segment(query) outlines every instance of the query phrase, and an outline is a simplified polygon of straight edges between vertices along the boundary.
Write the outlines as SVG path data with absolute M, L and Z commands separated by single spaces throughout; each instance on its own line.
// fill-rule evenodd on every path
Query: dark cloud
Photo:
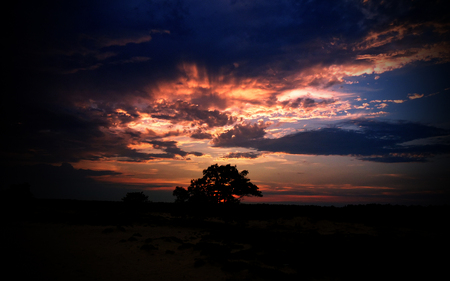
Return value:
M 191 138 L 198 139 L 212 139 L 213 137 L 212 135 L 208 133 L 201 130 L 198 130 L 196 131 L 190 135 Z
M 289 100 L 272 102 L 272 100 L 269 100 L 268 104 L 271 105 L 277 104 L 278 105 L 282 105 L 283 107 L 294 108 L 302 108 L 306 110 L 310 110 L 319 107 L 325 106 L 333 103 L 337 101 L 333 99 L 326 99 L 318 101 L 310 98 L 308 97 L 304 97 L 306 98 L 298 98 L 294 100 Z
M 396 49 L 405 49 L 403 56 L 414 57 L 418 50 L 411 49 L 448 41 L 448 27 L 449 21 L 442 3 L 438 1 L 398 1 L 394 4 L 383 1 L 278 1 L 238 2 L 166 1 L 141 1 L 130 3 L 110 1 L 106 9 L 102 0 L 63 3 L 48 1 L 43 5 L 28 1 L 27 4 L 15 4 L 15 38 L 11 51 L 14 62 L 12 72 L 20 83 L 16 88 L 17 103 L 24 100 L 49 102 L 57 99 L 72 102 L 76 99 L 109 102 L 122 102 L 132 97 L 151 98 L 160 81 L 172 82 L 185 75 L 178 70 L 179 64 L 185 62 L 201 65 L 207 70 L 210 82 L 219 81 L 225 84 L 232 81 L 222 80 L 223 73 L 232 73 L 236 85 L 247 79 L 265 77 L 265 87 L 280 91 L 279 82 L 284 81 L 284 90 L 298 84 L 305 86 L 329 87 L 342 82 L 338 78 L 319 75 L 311 81 L 297 76 L 317 67 L 324 69 L 332 65 L 360 64 L 369 63 L 369 59 L 357 59 L 358 55 L 390 54 Z M 214 108 L 221 110 L 232 103 L 213 89 L 198 87 L 192 97 L 192 103 L 199 105 L 199 111 L 173 117 L 197 120 L 212 126 L 219 126 L 226 121 L 220 112 L 209 112 L 212 120 L 200 116 L 203 110 Z M 379 41 L 385 40 L 383 44 L 374 44 L 366 39 L 375 33 L 380 33 Z M 123 123 L 130 117 L 116 116 Z M 285 79 L 296 74 L 295 82 Z M 170 114 L 162 112 L 161 117 L 171 118 Z M 392 27 L 403 27 L 402 32 Z M 272 75 L 267 75 L 268 69 L 272 70 Z
M 207 89 L 201 88 L 202 89 L 198 89 L 191 100 L 191 103 L 198 105 L 200 109 L 217 108 L 222 110 L 227 108 L 229 102 L 226 97 L 222 97 L 217 93 L 213 92 L 212 94 L 210 90 L 211 89 Z
M 60 109 L 50 109 L 30 106 L 21 108 L 14 113 L 18 118 L 7 120 L 7 127 L 5 128 L 6 140 L 8 149 L 3 151 L 5 161 L 10 161 L 14 162 L 23 160 L 49 162 L 70 162 L 78 160 L 91 152 L 92 142 L 106 136 L 98 127 L 107 126 L 107 122 L 97 119 L 92 120 L 82 115 Z
M 117 102 L 93 101 L 89 103 L 82 103 L 81 106 L 77 106 L 76 110 L 80 111 L 87 115 L 92 119 L 99 119 L 106 123 L 108 123 L 103 126 L 112 127 L 118 127 L 125 126 L 129 123 L 135 121 L 139 116 L 137 108 L 127 103 L 126 99 L 125 101 Z
M 152 141 L 148 141 L 148 143 L 152 144 L 154 148 L 159 149 L 161 149 L 167 153 L 166 155 L 159 154 L 158 157 L 165 158 L 173 158 L 177 155 L 182 156 L 180 157 L 185 157 L 189 154 L 195 155 L 196 156 L 200 156 L 204 154 L 200 152 L 186 152 L 176 146 L 177 142 L 173 141 L 160 141 L 154 140 Z M 156 154 L 155 154 L 151 154 L 149 155 L 156 156 Z
M 28 1 L 27 4 L 14 4 L 15 39 L 11 49 L 14 64 L 11 70 L 15 79 L 14 92 L 7 96 L 12 106 L 1 113 L 18 119 L 11 121 L 6 132 L 9 143 L 9 152 L 2 152 L 16 158 L 40 156 L 46 162 L 75 161 L 79 159 L 98 159 L 115 155 L 137 159 L 148 159 L 148 155 L 126 148 L 127 142 L 140 139 L 136 132 L 125 134 L 112 133 L 99 128 L 123 127 L 137 119 L 138 110 L 133 104 L 134 98 L 153 99 L 152 89 L 161 81 L 172 82 L 186 75 L 178 70 L 179 63 L 186 62 L 200 65 L 208 71 L 207 81 L 231 82 L 220 76 L 232 73 L 236 84 L 249 78 L 264 78 L 264 87 L 275 92 L 266 105 L 277 105 L 278 83 L 284 81 L 283 90 L 293 87 L 295 83 L 327 87 L 340 82 L 338 78 L 319 75 L 310 82 L 299 76 L 294 82 L 284 79 L 293 74 L 304 74 L 314 67 L 326 68 L 333 64 L 368 63 L 367 59 L 356 60 L 358 55 L 386 54 L 395 49 L 403 49 L 407 51 L 396 56 L 414 56 L 416 51 L 408 49 L 436 43 L 448 42 L 448 17 L 445 9 L 440 1 L 341 1 L 246 1 L 224 2 L 173 1 L 141 1 L 130 3 L 110 1 L 106 10 L 102 0 L 69 2 L 47 1 L 45 5 Z M 154 117 L 169 120 L 174 123 L 185 122 L 212 127 L 231 125 L 237 121 L 235 117 L 220 110 L 232 103 L 213 89 L 199 87 L 194 90 L 191 101 L 166 102 L 146 110 Z M 310 109 L 333 102 L 332 100 L 314 100 L 308 97 L 279 103 L 288 107 Z M 245 140 L 236 126 L 235 132 L 215 138 L 214 144 L 218 146 L 228 143 L 241 143 Z M 195 132 L 191 137 L 205 139 L 211 137 L 206 133 Z M 264 133 L 259 129 L 256 136 L 248 135 L 249 139 L 263 137 Z M 366 39 L 375 34 L 382 44 Z M 95 107 L 86 103 L 93 99 Z M 117 108 L 124 109 L 126 113 L 118 112 Z M 258 100 L 247 102 L 265 103 Z M 86 106 L 82 111 L 79 104 Z
M 89 160 L 114 159 L 121 161 L 134 161 L 138 162 L 160 158 L 172 158 L 178 156 L 184 157 L 188 154 L 201 155 L 201 152 L 184 152 L 176 146 L 176 142 L 157 142 L 158 138 L 181 134 L 177 132 L 168 132 L 164 134 L 154 134 L 150 131 L 143 133 L 131 129 L 125 126 L 134 119 L 133 114 L 124 114 L 110 109 L 102 109 L 96 108 L 87 110 L 66 109 L 68 108 L 49 109 L 37 107 L 23 107 L 21 111 L 15 112 L 17 119 L 7 118 L 4 133 L 8 136 L 5 140 L 7 149 L 2 149 L 2 163 L 48 163 L 77 162 L 84 159 Z M 138 144 L 147 139 L 152 139 L 153 144 L 162 149 L 165 153 L 154 154 L 140 152 L 129 147 L 129 144 Z M 122 127 L 124 130 L 115 130 Z
M 295 154 L 335 155 L 349 155 L 362 154 L 367 155 L 373 152 L 380 153 L 380 149 L 385 145 L 391 143 L 378 139 L 369 139 L 364 134 L 353 131 L 344 130 L 336 128 L 325 128 L 320 130 L 301 132 L 276 139 L 262 139 L 256 142 L 257 149 L 263 151 L 283 152 Z
M 213 146 L 218 147 L 228 147 L 247 146 L 254 141 L 258 141 L 262 139 L 266 133 L 265 133 L 264 129 L 270 125 L 260 122 L 262 123 L 248 124 L 250 123 L 237 124 L 231 129 L 221 134 L 213 139 L 212 142 Z
M 29 183 L 31 193 L 37 198 L 66 199 L 91 200 L 109 200 L 118 201 L 125 196 L 127 192 L 142 191 L 147 194 L 152 201 L 158 201 L 171 202 L 173 199 L 171 192 L 156 190 L 161 187 L 172 188 L 171 184 L 156 183 L 148 184 L 142 184 L 113 183 L 114 177 L 121 174 L 114 171 L 104 170 L 76 169 L 68 163 L 64 163 L 59 166 L 55 166 L 46 164 L 30 165 L 18 165 L 4 166 L 0 167 L 4 173 L 8 175 L 4 180 L 2 188 L 6 188 L 14 184 Z M 111 177 L 111 181 L 99 181 L 97 177 Z
M 240 66 L 236 70 L 236 77 L 259 77 L 270 68 L 276 70 L 275 78 L 280 79 L 290 73 L 302 71 L 317 65 L 325 67 L 333 64 L 354 61 L 356 56 L 354 49 L 372 32 L 384 32 L 393 26 L 406 26 L 406 34 L 399 36 L 393 31 L 397 47 L 404 48 L 439 42 L 449 38 L 444 32 L 449 21 L 441 1 L 397 1 L 390 3 L 383 1 L 268 1 L 226 3 L 228 2 L 170 1 L 141 1 L 125 4 L 120 1 L 109 1 L 107 10 L 101 0 L 65 4 L 50 0 L 45 6 L 31 2 L 15 6 L 15 26 L 17 37 L 13 50 L 16 58 L 16 67 L 31 69 L 50 70 L 54 73 L 71 73 L 75 75 L 57 75 L 59 81 L 78 89 L 101 87 L 103 91 L 91 91 L 90 95 L 106 96 L 124 89 L 129 96 L 143 94 L 143 88 L 161 78 L 175 78 L 177 65 L 184 60 L 204 65 L 212 75 L 217 74 L 225 67 L 237 62 Z M 329 86 L 340 81 L 320 78 L 309 85 Z M 392 49 L 391 43 L 376 47 L 379 54 Z M 127 62 L 134 67 L 124 66 L 123 62 Z M 388 33 L 382 36 L 388 37 L 393 34 Z M 96 79 L 92 79 L 93 72 Z
M 105 176 L 115 176 L 121 174 L 117 172 L 108 170 L 75 169 L 71 164 L 64 163 L 59 166 L 54 166 L 46 164 L 32 165 L 20 165 L 16 166 L 2 167 L 3 171 L 7 172 L 8 176 L 3 183 L 7 186 L 18 183 L 26 182 L 30 184 L 32 194 L 38 198 L 63 198 L 92 200 L 99 199 L 119 200 L 121 195 L 126 193 L 126 186 L 121 186 L 113 184 L 103 183 L 96 181 L 94 177 Z
M 355 120 L 342 123 L 343 126 L 352 124 L 359 127 L 369 139 L 380 139 L 393 142 L 391 144 L 399 144 L 403 142 L 411 141 L 417 139 L 439 136 L 444 136 L 450 134 L 447 130 L 423 124 L 403 121 L 393 122 L 387 122 L 372 120 L 363 119 L 359 120 Z
M 178 130 L 159 133 L 153 130 L 146 128 L 145 140 L 146 139 L 158 139 L 170 137 L 179 136 L 185 133 L 186 132 L 181 132 Z M 141 138 L 144 139 L 144 137 Z
M 179 100 L 172 103 L 166 101 L 157 103 L 154 107 L 149 107 L 148 110 L 152 117 L 155 118 L 171 120 L 172 122 L 176 123 L 184 121 L 192 121 L 196 125 L 200 126 L 205 124 L 209 127 L 214 127 L 221 126 L 230 125 L 236 122 L 236 117 L 231 116 L 227 113 L 223 113 L 217 110 L 201 110 L 197 104 L 195 104 Z
M 369 120 L 357 120 L 343 123 L 340 125 L 356 125 L 360 129 L 325 128 L 317 130 L 301 132 L 274 139 L 263 138 L 264 130 L 256 125 L 240 127 L 236 127 L 213 140 L 214 146 L 227 147 L 232 146 L 254 148 L 260 151 L 281 152 L 293 154 L 332 155 L 349 155 L 357 157 L 362 160 L 381 162 L 423 162 L 429 157 L 437 154 L 450 153 L 450 146 L 439 144 L 411 145 L 403 144 L 410 141 L 439 136 L 448 136 L 450 132 L 446 130 L 430 126 L 407 122 L 400 122 L 394 123 Z
M 249 152 L 231 152 L 222 157 L 223 158 L 227 159 L 232 158 L 240 158 L 255 159 L 262 155 L 261 153 Z
M 104 176 L 118 175 L 123 173 L 113 171 L 105 170 L 100 170 L 82 169 L 78 169 L 80 175 L 85 176 L 93 177 Z M 67 165 L 65 166 L 69 165 L 73 168 L 70 164 L 66 163 L 63 163 L 62 166 Z

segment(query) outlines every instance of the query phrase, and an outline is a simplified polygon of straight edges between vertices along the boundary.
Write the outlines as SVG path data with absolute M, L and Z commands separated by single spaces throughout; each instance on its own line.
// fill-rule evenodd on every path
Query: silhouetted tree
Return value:
M 143 203 L 148 202 L 148 196 L 147 196 L 142 192 L 128 192 L 125 197 L 122 198 L 122 201 L 126 203 L 139 204 Z
M 188 190 L 185 189 L 185 188 L 177 186 L 173 192 L 173 196 L 175 196 L 177 197 L 175 202 L 177 203 L 181 203 L 184 202 L 188 200 L 190 196 Z
M 191 180 L 191 183 L 187 190 L 185 188 L 177 186 L 173 192 L 173 195 L 177 197 L 175 202 L 208 203 L 216 204 L 221 203 L 239 203 L 241 198 L 245 196 L 253 196 L 262 197 L 262 193 L 256 185 L 252 184 L 246 176 L 248 175 L 248 171 L 244 170 L 240 173 L 236 168 L 236 166 L 226 165 L 219 166 L 215 163 L 203 171 L 203 177 L 201 178 Z

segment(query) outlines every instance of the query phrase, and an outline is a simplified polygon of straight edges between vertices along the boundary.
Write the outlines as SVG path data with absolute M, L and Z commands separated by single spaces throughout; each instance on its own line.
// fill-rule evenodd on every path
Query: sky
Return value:
M 6 86 L 1 105 L 4 143 L 1 147 L 2 190 L 13 184 L 28 182 L 35 197 L 92 200 L 120 200 L 127 192 L 142 191 L 154 202 L 174 202 L 172 192 L 176 186 L 188 187 L 190 180 L 202 177 L 202 171 L 211 165 L 235 164 L 239 171 L 249 170 L 248 178 L 262 191 L 263 198 L 244 198 L 243 203 L 269 203 L 330 205 L 363 204 L 391 204 L 422 205 L 450 203 L 450 110 L 450 18 L 443 0 L 398 1 L 356 0 L 334 1 L 315 0 L 301 1 L 230 0 L 142 1 L 89 0 L 85 1 L 24 1 L 15 3 L 13 20 L 9 23 L 13 41 L 7 43 Z

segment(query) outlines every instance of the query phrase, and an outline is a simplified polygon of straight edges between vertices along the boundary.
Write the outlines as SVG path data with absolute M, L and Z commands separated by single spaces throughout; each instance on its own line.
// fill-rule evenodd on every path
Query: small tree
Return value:
M 122 201 L 126 203 L 139 204 L 143 203 L 148 202 L 148 196 L 147 196 L 142 192 L 128 192 L 125 197 L 122 198 Z
M 235 166 L 227 165 L 223 165 L 219 166 L 215 163 L 203 171 L 203 177 L 201 178 L 191 180 L 191 183 L 187 190 L 185 188 L 177 186 L 173 192 L 173 195 L 177 197 L 176 202 L 207 203 L 218 204 L 222 203 L 224 204 L 239 203 L 243 196 L 253 196 L 262 197 L 262 193 L 256 185 L 252 184 L 247 177 L 249 171 L 245 170 L 239 173 Z

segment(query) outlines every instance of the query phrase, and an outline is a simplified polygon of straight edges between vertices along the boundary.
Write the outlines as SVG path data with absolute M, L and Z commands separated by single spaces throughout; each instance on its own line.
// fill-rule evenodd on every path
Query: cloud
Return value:
M 58 169 L 62 172 L 67 173 L 76 173 L 84 177 L 91 177 L 106 176 L 110 176 L 119 175 L 123 173 L 109 170 L 101 170 L 81 169 L 75 169 L 71 164 L 67 163 L 62 163 Z M 51 166 L 54 167 L 58 167 L 56 166 Z
M 222 158 L 228 159 L 233 158 L 237 158 L 237 159 L 241 158 L 248 159 L 255 159 L 262 155 L 261 153 L 249 152 L 232 152 L 223 156 Z
M 123 173 L 113 171 L 105 170 L 98 170 L 82 169 L 78 169 L 80 175 L 93 177 L 110 176 L 119 175 Z M 62 166 L 66 165 L 71 165 L 67 163 L 63 163 Z
M 308 111 L 312 109 L 320 107 L 324 107 L 328 105 L 336 102 L 336 100 L 332 99 L 326 99 L 319 101 L 317 101 L 309 97 L 301 97 L 291 100 L 278 101 L 274 104 L 279 105 L 280 105 L 284 107 L 288 107 L 292 109 L 302 108 Z
M 28 107 L 18 120 L 11 122 L 4 132 L 10 136 L 6 139 L 8 150 L 2 153 L 4 163 L 48 163 L 77 162 L 81 160 L 101 161 L 107 159 L 113 159 L 119 161 L 133 161 L 138 162 L 151 160 L 184 157 L 189 154 L 200 156 L 202 152 L 187 152 L 180 149 L 175 141 L 159 141 L 160 138 L 179 135 L 179 132 L 156 133 L 152 134 L 151 130 L 138 131 L 129 127 L 130 123 L 134 122 L 139 115 L 133 112 L 129 113 L 123 110 L 115 110 L 111 107 L 99 108 L 88 108 L 84 110 L 77 110 L 62 108 L 51 110 L 35 107 Z M 131 147 L 144 142 L 152 144 L 154 148 L 161 150 L 165 153 L 152 153 L 152 151 L 142 151 Z
M 155 140 L 153 141 L 149 141 L 148 143 L 152 144 L 155 149 L 161 149 L 167 153 L 166 155 L 158 155 L 158 157 L 163 158 L 175 158 L 176 154 L 182 157 L 186 157 L 189 153 L 190 154 L 197 156 L 201 156 L 204 154 L 200 152 L 186 152 L 176 146 L 177 143 L 174 141 L 159 141 Z M 155 156 L 157 156 L 153 154 L 149 155 Z
M 37 4 L 22 7 L 17 19 L 18 38 L 12 54 L 16 60 L 14 71 L 22 83 L 18 86 L 14 104 L 30 103 L 20 114 L 27 121 L 10 129 L 12 151 L 6 154 L 17 159 L 41 156 L 48 161 L 75 161 L 79 159 L 101 159 L 114 157 L 144 162 L 158 155 L 150 151 L 134 150 L 129 147 L 145 140 L 159 140 L 183 135 L 198 139 L 212 139 L 213 146 L 243 146 L 264 141 L 266 127 L 248 124 L 259 119 L 292 122 L 314 118 L 344 118 L 352 106 L 342 98 L 345 94 L 333 90 L 334 86 L 345 82 L 347 78 L 394 70 L 416 62 L 441 63 L 449 61 L 448 35 L 449 21 L 440 1 L 389 2 L 384 1 L 344 2 L 311 1 L 302 3 L 293 1 L 263 1 L 256 3 L 237 3 L 185 1 L 157 1 L 125 5 L 113 2 L 108 9 L 97 9 L 98 2 L 94 0 L 89 8 L 79 4 L 61 4 L 49 10 Z M 370 111 L 402 100 L 386 99 L 372 109 L 366 104 L 358 106 L 362 115 L 378 114 Z M 160 157 L 177 156 L 189 153 L 168 145 L 163 147 Z M 313 138 L 314 134 L 333 134 L 323 131 L 301 135 Z M 43 110 L 31 110 L 38 102 Z M 53 109 L 64 106 L 65 113 Z M 339 129 L 334 134 L 344 136 Z M 408 99 L 420 97 L 413 94 Z M 74 27 L 73 22 L 83 23 Z
M 95 40 L 97 45 L 101 48 L 115 46 L 126 46 L 126 45 L 131 43 L 138 44 L 146 42 L 149 42 L 152 38 L 150 34 L 141 34 L 139 35 L 132 36 L 128 35 L 128 36 L 112 38 L 104 37 L 93 39 Z
M 227 147 L 246 146 L 250 142 L 254 140 L 258 140 L 263 138 L 266 133 L 264 129 L 268 127 L 270 124 L 262 122 L 253 124 L 245 123 L 235 125 L 232 129 L 228 130 L 214 138 L 212 141 L 213 146 L 218 147 Z
M 408 94 L 408 97 L 410 100 L 417 99 L 424 97 L 424 94 L 412 93 L 414 94 Z
M 201 109 L 207 109 L 211 108 L 226 109 L 228 105 L 230 102 L 223 96 L 225 95 L 221 96 L 216 92 L 212 93 L 211 94 L 210 89 L 200 88 L 196 94 L 195 92 L 193 96 L 191 99 L 191 103 L 198 105 Z
M 102 177 L 114 177 L 120 175 L 121 173 L 109 170 L 75 169 L 70 163 L 64 163 L 59 166 L 55 166 L 46 164 L 30 165 L 14 165 L 6 167 L 2 167 L 3 171 L 8 173 L 5 184 L 8 185 L 25 182 L 30 184 L 32 194 L 39 198 L 52 198 L 94 200 L 119 200 L 126 192 L 126 185 L 119 186 L 119 185 L 101 183 L 95 180 L 95 178 Z
M 131 58 L 120 61 L 115 61 L 110 64 L 119 64 L 134 63 L 145 62 L 151 59 L 150 57 L 138 56 L 134 57 L 131 57 Z
M 179 100 L 172 102 L 160 100 L 151 107 L 148 108 L 148 113 L 154 118 L 170 120 L 175 123 L 186 121 L 192 121 L 195 125 L 200 126 L 205 124 L 209 127 L 213 127 L 230 125 L 236 122 L 236 117 L 231 116 L 227 113 L 216 110 L 201 110 L 198 105 Z
M 205 132 L 201 130 L 197 130 L 189 136 L 192 138 L 197 139 L 211 139 L 214 137 L 209 133 Z
M 50 77 L 48 81 L 61 81 L 54 88 L 69 98 L 82 97 L 108 102 L 112 100 L 131 97 L 162 98 L 172 101 L 178 99 L 198 105 L 199 110 L 229 110 L 233 108 L 243 109 L 247 104 L 262 105 L 263 101 L 274 102 L 287 91 L 297 89 L 327 89 L 345 81 L 344 77 L 383 72 L 399 68 L 416 61 L 444 62 L 449 53 L 446 43 L 448 22 L 440 9 L 433 8 L 434 17 L 426 16 L 419 12 L 434 5 L 425 5 L 422 1 L 390 5 L 401 8 L 397 11 L 390 10 L 387 4 L 378 2 L 379 6 L 354 2 L 330 3 L 319 2 L 297 3 L 289 1 L 239 4 L 187 2 L 181 4 L 176 1 L 156 1 L 129 5 L 112 3 L 110 9 L 81 9 L 78 4 L 54 6 L 57 16 L 36 5 L 21 16 L 37 24 L 28 30 L 20 44 L 22 48 L 17 57 L 23 58 L 23 50 L 30 56 L 16 67 L 50 69 L 63 71 L 67 77 Z M 95 29 L 86 24 L 73 27 L 73 22 L 89 22 L 96 22 Z M 304 96 L 304 111 L 314 108 Z M 83 10 L 81 14 L 73 13 L 73 9 Z M 319 10 L 316 5 L 327 5 Z M 215 11 L 214 16 L 204 11 Z M 317 103 L 320 99 L 310 96 Z M 291 102 L 296 105 L 296 96 Z M 35 8 L 39 13 L 31 13 Z M 213 33 L 211 26 L 216 27 Z
M 379 162 L 421 162 L 434 155 L 450 153 L 450 146 L 441 144 L 419 145 L 403 145 L 403 143 L 418 139 L 439 136 L 448 136 L 450 132 L 446 130 L 430 126 L 406 122 L 398 122 L 394 123 L 369 120 L 354 120 L 341 123 L 342 126 L 354 126 L 355 129 L 329 128 L 300 132 L 273 139 L 263 138 L 263 129 L 255 125 L 242 128 L 238 127 L 213 140 L 214 146 L 227 147 L 246 147 L 268 152 L 282 152 L 292 154 L 327 155 L 340 155 L 353 156 L 363 160 Z M 252 136 L 249 132 L 254 132 Z
M 256 143 L 257 149 L 261 151 L 284 152 L 292 154 L 336 155 L 345 155 L 366 154 L 370 154 L 373 152 L 380 153 L 375 149 L 378 149 L 387 143 L 380 140 L 372 139 L 368 139 L 362 134 L 355 131 L 348 131 L 336 128 L 325 128 L 320 130 L 301 132 L 285 136 L 277 139 L 263 139 Z

